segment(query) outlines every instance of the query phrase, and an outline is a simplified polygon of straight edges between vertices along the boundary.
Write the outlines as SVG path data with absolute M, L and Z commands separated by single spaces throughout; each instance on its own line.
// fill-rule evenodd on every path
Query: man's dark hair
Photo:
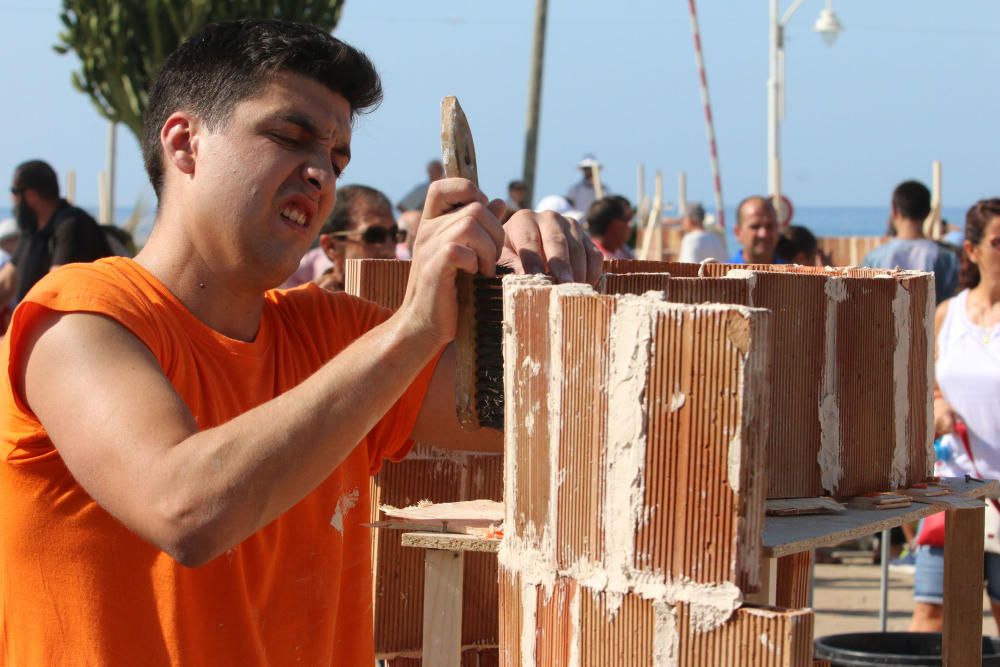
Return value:
M 246 19 L 209 24 L 179 47 L 165 61 L 150 92 L 143 123 L 142 150 L 146 169 L 156 194 L 160 196 L 164 174 L 160 132 L 169 115 L 180 110 L 196 114 L 211 130 L 225 122 L 236 105 L 258 93 L 263 86 L 281 72 L 290 72 L 311 78 L 344 97 L 350 105 L 353 116 L 374 109 L 382 100 L 381 81 L 373 65 L 366 55 L 313 25 L 279 20 Z
M 892 203 L 898 215 L 908 220 L 922 222 L 927 218 L 931 209 L 931 193 L 925 185 L 915 180 L 909 180 L 899 184 L 893 192 Z
M 44 200 L 53 201 L 59 199 L 59 188 L 57 176 L 53 168 L 47 163 L 41 160 L 31 160 L 22 163 L 16 167 L 13 178 L 12 187 L 19 190 L 34 189 Z
M 349 185 L 338 189 L 334 208 L 321 229 L 321 235 L 350 230 L 355 203 L 359 201 L 366 201 L 373 207 L 384 206 L 392 216 L 392 204 L 385 194 L 374 188 L 363 185 Z
M 783 260 L 791 262 L 801 253 L 809 257 L 814 257 L 818 247 L 818 242 L 815 236 L 807 227 L 791 225 L 781 233 L 774 253 Z
M 612 196 L 596 200 L 588 209 L 586 218 L 590 233 L 594 236 L 600 238 L 604 236 L 612 223 L 618 219 L 624 219 L 627 213 L 626 206 L 623 202 L 623 198 Z
M 742 210 L 746 204 L 752 201 L 757 200 L 762 202 L 773 211 L 773 203 L 770 198 L 759 195 L 750 195 L 740 201 L 736 209 L 737 226 L 742 223 Z

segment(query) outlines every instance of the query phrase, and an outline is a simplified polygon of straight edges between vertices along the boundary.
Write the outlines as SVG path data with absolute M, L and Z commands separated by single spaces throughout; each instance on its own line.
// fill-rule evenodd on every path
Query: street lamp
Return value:
M 778 0 L 770 0 L 770 76 L 768 82 L 768 185 L 780 223 L 785 224 L 784 206 L 781 197 L 780 134 L 780 124 L 784 115 L 784 31 L 792 17 L 805 0 L 794 0 L 784 14 L 779 19 Z M 832 46 L 843 27 L 832 7 L 832 0 L 827 0 L 827 4 L 814 25 L 813 30 L 819 33 L 828 46 Z

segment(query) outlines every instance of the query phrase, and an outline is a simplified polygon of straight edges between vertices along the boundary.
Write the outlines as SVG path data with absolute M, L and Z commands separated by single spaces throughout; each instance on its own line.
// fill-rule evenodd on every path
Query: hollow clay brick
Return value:
M 673 619 L 680 602 L 691 603 L 698 632 L 713 632 L 735 618 L 742 592 L 756 589 L 766 483 L 762 473 L 769 415 L 770 313 L 738 306 L 668 304 L 656 296 L 606 296 L 580 286 L 551 286 L 535 278 L 506 277 L 505 286 L 506 424 L 517 425 L 505 431 L 506 532 L 500 553 L 501 665 L 563 665 L 650 664 L 675 626 L 667 627 L 665 613 Z
M 645 286 L 655 284 L 669 301 L 739 303 L 770 309 L 776 314 L 772 327 L 774 341 L 771 433 L 767 458 L 782 465 L 769 467 L 769 498 L 805 497 L 832 493 L 841 496 L 887 490 L 923 481 L 933 472 L 932 353 L 934 296 L 932 274 L 879 269 L 834 269 L 788 265 L 687 264 L 660 261 L 642 268 L 670 273 L 658 283 L 644 274 L 606 276 L 604 283 L 607 292 L 640 293 Z M 727 283 L 743 284 L 736 291 L 725 290 L 714 282 L 727 277 L 740 277 Z M 613 265 L 618 272 L 631 268 L 626 260 Z M 677 278 L 694 275 L 702 278 Z
M 435 448 L 432 443 L 419 443 L 405 460 L 395 463 L 386 461 L 372 481 L 373 522 L 384 518 L 378 508 L 382 504 L 405 507 L 427 499 L 433 502 L 448 502 L 479 499 L 502 500 L 502 455 L 460 453 Z M 399 530 L 374 530 L 373 537 L 375 651 L 377 656 L 405 655 L 392 664 L 419 664 L 422 644 L 424 551 L 401 546 Z M 464 647 L 498 645 L 498 622 L 497 559 L 490 554 L 469 553 L 465 555 L 462 642 Z M 348 292 L 392 309 L 398 308 L 404 297 L 410 262 L 396 260 L 348 260 L 346 268 L 345 283 Z M 462 664 L 496 664 L 494 648 L 464 650 Z

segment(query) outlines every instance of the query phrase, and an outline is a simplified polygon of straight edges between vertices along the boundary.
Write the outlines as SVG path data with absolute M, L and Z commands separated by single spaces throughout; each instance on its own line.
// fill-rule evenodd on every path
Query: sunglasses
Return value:
M 27 188 L 23 188 L 13 187 L 14 186 L 10 187 L 10 193 L 13 195 L 19 195 L 25 192 Z
M 375 226 L 371 226 L 360 232 L 355 230 L 335 232 L 328 235 L 332 237 L 343 238 L 348 241 L 360 242 L 377 245 L 386 243 L 391 241 L 396 243 L 400 243 L 404 242 L 407 236 L 407 230 L 401 230 L 395 225 L 390 228 Z M 360 233 L 360 238 L 350 238 L 359 234 Z

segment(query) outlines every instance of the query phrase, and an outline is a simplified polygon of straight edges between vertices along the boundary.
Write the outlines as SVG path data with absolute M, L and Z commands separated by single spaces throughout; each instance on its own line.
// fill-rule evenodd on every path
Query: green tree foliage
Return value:
M 64 0 L 60 17 L 65 29 L 58 35 L 61 42 L 53 48 L 62 55 L 74 51 L 81 61 L 81 68 L 71 76 L 74 87 L 90 96 L 100 114 L 111 121 L 123 123 L 139 138 L 149 88 L 166 56 L 188 37 L 210 22 L 249 17 L 278 18 L 311 23 L 331 32 L 338 23 L 344 0 Z

